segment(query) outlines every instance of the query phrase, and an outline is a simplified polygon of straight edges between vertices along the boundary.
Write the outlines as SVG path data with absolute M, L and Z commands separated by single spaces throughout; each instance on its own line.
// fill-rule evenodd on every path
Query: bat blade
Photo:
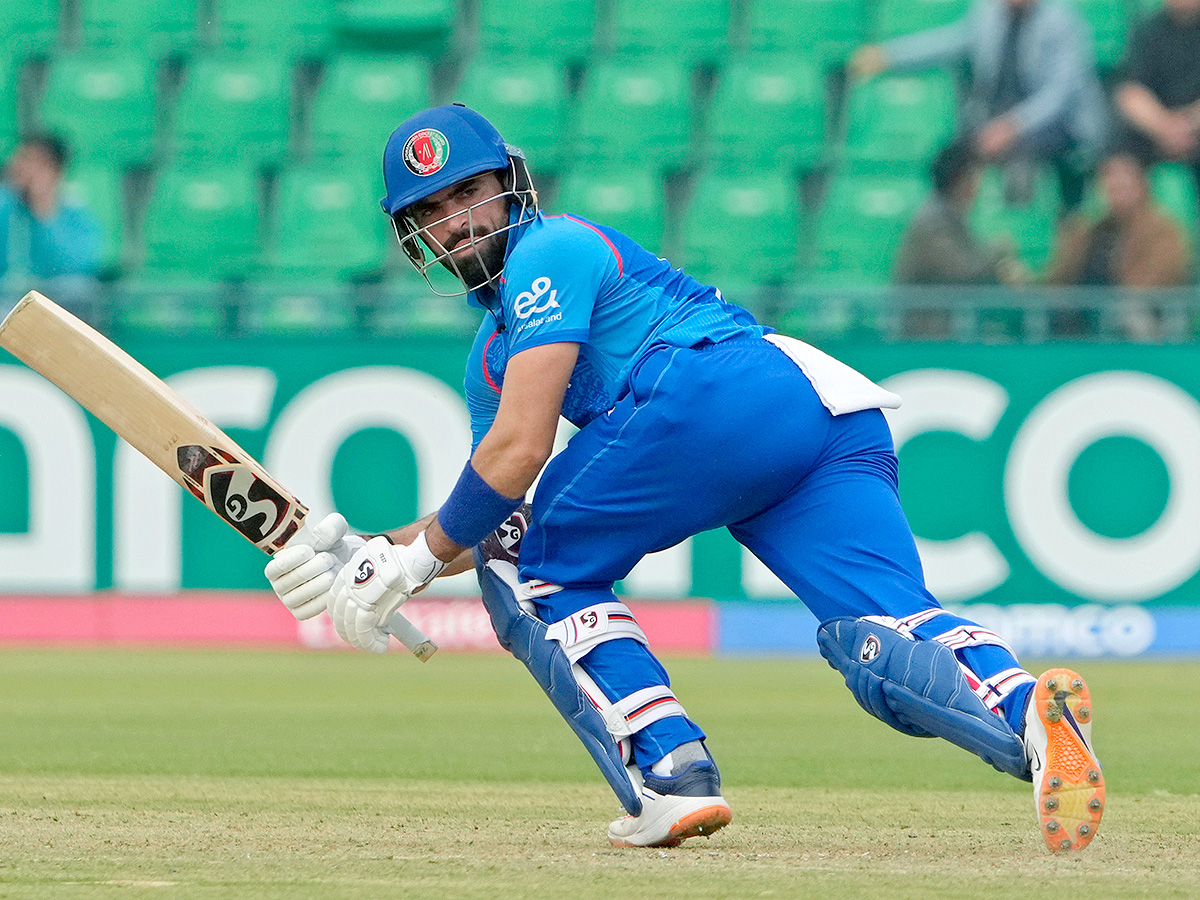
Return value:
M 0 324 L 0 345 L 66 393 L 262 551 L 272 555 L 303 530 L 308 510 L 250 455 L 149 370 L 106 337 L 41 294 L 33 290 L 24 296 Z M 397 612 L 388 623 L 388 629 L 423 662 L 436 651 L 436 645 Z

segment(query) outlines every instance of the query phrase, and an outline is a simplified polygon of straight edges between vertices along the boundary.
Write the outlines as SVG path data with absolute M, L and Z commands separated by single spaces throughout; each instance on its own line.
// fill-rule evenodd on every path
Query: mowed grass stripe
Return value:
M 423 666 L 404 656 L 262 652 L 7 652 L 0 659 L 0 897 L 481 897 L 746 897 L 1031 898 L 1062 894 L 1095 898 L 1200 896 L 1195 834 L 1200 828 L 1200 773 L 1194 751 L 1194 716 L 1178 716 L 1180 697 L 1196 696 L 1200 669 L 1195 663 L 1081 663 L 1097 701 L 1096 742 L 1111 790 L 1102 834 L 1080 858 L 1064 860 L 1047 855 L 1034 827 L 1031 790 L 943 742 L 904 738 L 862 713 L 833 672 L 820 661 L 673 659 L 676 691 L 710 733 L 735 811 L 734 825 L 712 838 L 669 851 L 615 852 L 604 841 L 604 825 L 619 809 L 584 753 L 518 664 L 504 657 L 440 657 Z

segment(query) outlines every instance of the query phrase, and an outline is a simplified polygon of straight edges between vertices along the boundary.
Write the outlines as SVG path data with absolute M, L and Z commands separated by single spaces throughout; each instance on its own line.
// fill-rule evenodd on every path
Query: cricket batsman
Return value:
M 1018 779 L 1032 781 L 1041 833 L 1052 851 L 1081 850 L 1096 834 L 1105 800 L 1103 776 L 1091 743 L 1091 702 L 1087 686 L 1075 672 L 1056 668 L 1035 679 L 995 633 L 943 609 L 928 590 L 897 492 L 897 460 L 884 414 L 900 399 L 816 348 L 763 327 L 749 313 L 611 228 L 573 216 L 541 212 L 522 151 L 509 145 L 483 116 L 458 104 L 425 110 L 397 127 L 385 147 L 383 205 L 408 259 L 425 277 L 437 265 L 451 272 L 484 318 L 467 362 L 465 385 L 474 445 L 456 485 L 436 513 L 386 536 L 347 536 L 345 519 L 334 513 L 316 526 L 312 545 L 288 545 L 265 569 L 274 590 L 299 619 L 328 610 L 341 637 L 359 649 L 384 653 L 389 643 L 382 626 L 397 607 L 436 576 L 475 563 L 490 619 L 502 645 L 523 662 L 590 753 L 627 813 L 609 824 L 608 839 L 618 847 L 670 846 L 726 826 L 733 816 L 703 730 L 688 714 L 636 620 L 612 589 L 642 557 L 709 529 L 724 527 L 773 571 L 818 618 L 818 648 L 864 708 L 901 732 L 947 739 Z M 550 459 L 560 415 L 580 428 L 561 453 Z M 540 472 L 530 508 L 522 504 Z

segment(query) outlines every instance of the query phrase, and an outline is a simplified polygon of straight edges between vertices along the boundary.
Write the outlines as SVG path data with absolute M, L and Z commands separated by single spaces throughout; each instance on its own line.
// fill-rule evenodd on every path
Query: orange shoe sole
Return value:
M 732 809 L 726 805 L 713 805 L 695 811 L 678 820 L 669 830 L 669 835 L 665 840 L 644 846 L 655 847 L 674 847 L 680 845 L 683 840 L 693 837 L 710 835 L 729 824 L 732 819 Z M 614 847 L 627 848 L 637 848 L 642 846 L 610 838 L 610 842 Z
M 1084 740 L 1078 726 L 1092 723 L 1093 713 L 1089 691 L 1083 679 L 1071 669 L 1061 668 L 1046 671 L 1039 677 L 1034 694 L 1035 709 L 1048 736 L 1046 764 L 1037 787 L 1037 800 L 1040 829 L 1049 849 L 1057 854 L 1082 850 L 1096 836 L 1105 804 L 1105 785 L 1100 765 Z

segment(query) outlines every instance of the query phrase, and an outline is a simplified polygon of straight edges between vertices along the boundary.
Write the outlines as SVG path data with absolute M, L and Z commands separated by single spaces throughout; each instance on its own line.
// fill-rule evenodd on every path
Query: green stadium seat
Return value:
M 216 160 L 243 160 L 263 164 L 276 164 L 287 152 L 290 120 L 289 81 L 285 63 L 275 56 L 216 55 L 197 59 L 188 69 L 176 106 L 175 117 L 175 152 L 181 158 L 208 158 Z
M 360 174 L 345 174 L 336 167 L 318 164 L 285 169 L 279 178 L 272 251 L 268 255 L 269 268 L 276 272 L 323 275 L 340 278 L 381 271 L 393 233 L 387 219 L 380 210 L 377 200 L 382 187 Z
M 147 270 L 215 280 L 243 277 L 254 272 L 259 248 L 259 199 L 257 177 L 249 167 L 231 165 L 212 167 L 178 165 L 160 173 L 156 179 L 146 211 L 144 226 L 145 266 Z
M 642 0 L 613 0 L 614 34 L 614 50 L 622 54 L 670 55 L 678 59 L 713 63 L 724 58 L 728 49 L 731 8 L 730 0 L 675 0 L 665 3 L 647 3 Z
M 340 30 L 343 40 L 379 49 L 406 50 L 434 55 L 453 35 L 457 14 L 456 0 L 369 0 L 336 0 L 335 26 Z
M 603 159 L 662 170 L 679 169 L 685 164 L 689 150 L 693 116 L 689 77 L 683 66 L 665 57 L 641 60 L 613 60 L 597 64 L 588 71 L 578 103 L 576 145 L 578 156 L 589 161 Z
M 894 258 L 909 222 L 929 191 L 923 174 L 895 172 L 886 168 L 851 164 L 836 172 L 819 211 L 816 230 L 816 257 L 815 282 L 830 284 L 884 284 L 889 280 Z
M 405 263 L 391 280 L 384 284 L 369 309 L 364 310 L 365 333 L 374 337 L 391 338 L 402 336 L 469 336 L 478 329 L 482 313 L 464 302 L 462 297 L 440 297 L 431 292 L 427 282 Z
M 873 33 L 875 40 L 885 40 L 898 36 L 950 24 L 960 19 L 966 14 L 970 0 L 881 0 L 876 11 L 876 17 Z
M 1151 167 L 1149 173 L 1152 195 L 1168 214 L 1174 218 L 1184 227 L 1190 240 L 1194 243 L 1195 237 L 1200 231 L 1200 203 L 1197 196 L 1198 187 L 1190 166 L 1178 163 L 1160 163 Z
M 255 280 L 246 286 L 238 333 L 278 336 L 318 336 L 327 337 L 347 335 L 355 330 L 357 322 L 356 307 L 350 285 L 334 281 L 322 282 L 307 278 L 297 281 Z
M 553 208 L 555 212 L 578 216 L 617 229 L 653 252 L 661 251 L 666 221 L 664 184 L 661 179 L 646 170 L 624 167 L 618 168 L 601 166 L 596 168 L 576 167 L 563 179 Z
M 797 55 L 755 54 L 731 62 L 720 74 L 711 103 L 709 135 L 709 160 L 715 163 L 745 167 L 809 167 L 822 157 L 825 145 L 826 87 L 822 68 L 816 59 Z
M 75 157 L 86 160 L 105 161 L 114 165 L 135 165 L 149 162 L 154 154 L 156 104 L 155 74 L 152 62 L 140 54 L 105 51 L 80 53 L 55 57 L 49 68 L 46 86 L 40 105 L 40 119 L 48 130 L 62 135 L 69 143 Z
M 372 171 L 378 173 L 384 148 L 391 133 L 402 121 L 431 103 L 428 64 L 416 56 L 388 56 L 376 54 L 343 53 L 332 60 L 315 95 L 311 112 L 311 147 L 314 155 L 333 157 L 358 157 L 368 161 Z
M 289 0 L 283 3 L 276 0 L 216 0 L 220 46 L 241 50 L 265 50 L 295 54 L 308 57 L 321 57 L 332 48 L 334 37 L 334 0 Z
M 190 279 L 173 276 L 162 278 L 147 273 L 136 279 L 122 279 L 114 285 L 112 296 L 112 326 L 116 332 L 113 336 L 119 341 L 128 336 L 215 336 L 224 332 L 227 316 L 219 285 L 203 279 Z
M 764 171 L 756 174 L 736 175 L 713 169 L 699 176 L 683 224 L 682 254 L 685 271 L 699 279 L 731 292 L 743 285 L 782 282 L 789 279 L 796 273 L 800 235 L 800 215 L 797 184 L 787 173 Z
M 176 0 L 78 0 L 79 20 L 82 44 L 86 47 L 121 47 L 139 51 L 152 57 L 191 51 L 197 43 L 198 8 L 196 3 Z
M 1128 28 L 1134 11 L 1127 7 L 1126 0 L 1076 0 L 1081 13 L 1091 26 L 1093 31 L 1097 64 L 1103 70 L 1111 70 L 1119 64 L 1125 51 Z
M 957 98 L 954 79 L 949 72 L 932 71 L 918 74 L 886 75 L 855 84 L 851 89 L 844 151 L 849 157 L 862 160 L 922 162 L 930 158 L 954 137 L 957 115 Z
M 1041 271 L 1048 261 L 1052 252 L 1060 204 L 1057 180 L 1050 169 L 1042 169 L 1037 172 L 1030 201 L 1023 203 L 1010 202 L 1006 197 L 1003 174 L 998 168 L 991 167 L 984 173 L 971 215 L 971 226 L 982 239 L 989 240 L 998 239 L 1011 242 L 1022 262 L 1034 271 Z
M 549 59 L 510 58 L 502 59 L 481 58 L 473 61 L 468 68 L 453 98 L 486 116 L 510 144 L 517 146 L 525 152 L 530 170 L 536 173 L 552 173 L 560 171 L 568 145 L 567 131 L 569 102 L 565 72 L 561 65 Z
M 64 181 L 64 195 L 87 207 L 99 220 L 104 236 L 102 256 L 102 268 L 108 272 L 118 272 L 124 267 L 125 235 L 125 198 L 122 173 L 118 168 L 95 162 L 88 164 L 77 164 L 70 168 Z
M 18 64 L 32 57 L 45 55 L 55 47 L 58 36 L 60 8 L 60 0 L 0 0 L 0 16 L 4 29 L 4 44 L 0 54 L 9 63 Z
M 841 66 L 852 50 L 864 42 L 867 34 L 867 0 L 750 0 L 748 24 L 748 45 L 751 50 L 759 51 L 802 52 L 816 56 L 824 65 Z
M 595 0 L 478 0 L 478 45 L 481 53 L 512 56 L 526 56 L 570 62 L 583 62 L 591 57 L 597 16 Z

